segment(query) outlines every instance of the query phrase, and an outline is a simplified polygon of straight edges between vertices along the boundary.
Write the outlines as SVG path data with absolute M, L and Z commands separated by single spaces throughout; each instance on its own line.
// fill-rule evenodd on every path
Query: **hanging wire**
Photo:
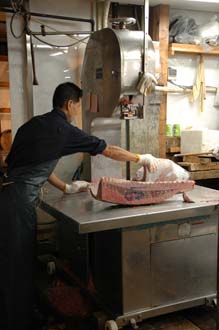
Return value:
M 12 9 L 16 12 L 18 11 L 22 11 L 23 7 L 23 0 L 19 0 L 15 1 L 12 0 L 10 1 Z
M 36 39 L 42 43 L 43 43 L 52 47 L 60 48 L 63 47 L 71 47 L 76 45 L 80 43 L 86 43 L 86 41 L 84 41 L 90 37 L 88 36 L 84 38 L 80 39 L 79 39 L 72 35 L 66 35 L 63 30 L 63 35 L 64 35 L 72 39 L 76 40 L 76 42 L 70 44 L 64 45 L 58 45 L 45 41 L 38 37 L 33 33 L 31 31 L 28 26 L 30 19 L 31 15 L 27 12 L 23 6 L 23 0 L 13 1 L 11 0 L 11 5 L 14 11 L 10 21 L 10 30 L 14 38 L 18 39 L 22 37 L 26 31 Z M 22 17 L 24 22 L 24 26 L 21 33 L 18 35 L 15 34 L 13 26 L 14 22 L 14 20 L 16 16 L 20 16 Z M 58 32 L 56 29 L 50 26 L 45 24 L 41 21 L 36 19 L 32 19 L 32 21 L 40 24 L 45 26 L 51 30 Z
M 43 43 L 52 47 L 60 48 L 65 47 L 67 48 L 70 47 L 74 46 L 78 44 L 88 38 L 89 38 L 88 36 L 86 37 L 81 40 L 79 40 L 74 43 L 66 45 L 56 45 L 45 41 L 33 34 L 32 35 L 33 37 L 39 41 Z
M 53 27 L 49 25 L 44 23 L 43 21 L 33 18 L 31 18 L 32 21 L 41 25 L 42 25 L 55 32 L 59 32 L 58 30 Z M 81 41 L 81 42 L 86 44 L 87 43 L 83 41 L 84 39 L 79 39 L 72 34 L 73 35 L 69 35 L 65 34 L 64 30 L 63 32 L 63 36 L 64 35 L 72 39 L 74 39 L 78 41 Z M 33 35 L 35 34 L 33 33 L 32 33 Z M 89 37 L 84 38 L 86 39 L 87 38 Z
M 10 30 L 14 38 L 19 39 L 23 36 L 27 28 L 28 23 L 30 19 L 30 15 L 25 9 L 23 6 L 23 0 L 12 1 L 12 0 L 10 1 L 13 11 L 14 9 L 14 13 L 12 15 L 10 22 Z M 14 20 L 16 16 L 22 16 L 24 25 L 22 31 L 18 36 L 14 31 L 13 24 L 14 24 Z

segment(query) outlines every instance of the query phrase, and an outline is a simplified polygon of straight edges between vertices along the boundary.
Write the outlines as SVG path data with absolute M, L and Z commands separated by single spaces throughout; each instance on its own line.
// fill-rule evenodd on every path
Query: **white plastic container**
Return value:
M 181 153 L 197 153 L 206 152 L 215 145 L 219 144 L 219 130 L 182 130 L 181 133 Z

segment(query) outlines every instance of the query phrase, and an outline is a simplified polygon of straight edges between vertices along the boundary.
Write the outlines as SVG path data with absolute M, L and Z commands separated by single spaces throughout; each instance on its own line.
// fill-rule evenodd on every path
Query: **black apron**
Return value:
M 3 185 L 0 194 L 0 309 L 1 313 L 0 320 L 0 330 L 31 330 L 31 312 L 33 304 L 33 280 L 35 253 L 36 233 L 36 205 L 40 188 L 50 175 L 57 164 L 57 160 L 30 167 L 21 167 L 13 170 L 9 175 L 6 182 Z

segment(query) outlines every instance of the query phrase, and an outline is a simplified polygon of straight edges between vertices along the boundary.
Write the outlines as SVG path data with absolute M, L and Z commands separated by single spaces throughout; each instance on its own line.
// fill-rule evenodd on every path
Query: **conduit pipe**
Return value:
M 103 27 L 103 16 L 104 8 L 103 10 L 104 0 L 96 0 L 96 29 L 97 31 L 102 29 Z
M 160 86 L 155 86 L 155 87 L 154 91 L 156 92 L 173 93 L 183 93 L 188 94 L 192 92 L 192 88 L 184 88 L 176 87 Z M 217 89 L 216 87 L 206 87 L 206 91 L 212 93 L 216 93 Z
M 107 28 L 108 26 L 108 19 L 110 7 L 111 1 L 109 0 L 105 0 L 104 7 L 103 15 L 103 19 L 102 24 L 103 24 L 103 28 Z
M 58 15 L 48 14 L 33 12 L 28 12 L 30 11 L 26 12 L 32 16 L 46 18 L 56 19 L 61 20 L 72 21 L 88 23 L 91 25 L 91 31 L 94 31 L 94 20 L 92 19 L 87 19 L 75 17 L 64 16 Z M 7 7 L 3 7 L 2 9 L 1 7 L 1 11 L 8 13 L 10 13 L 14 14 L 15 13 L 13 9 Z M 24 13 L 25 15 L 25 12 Z

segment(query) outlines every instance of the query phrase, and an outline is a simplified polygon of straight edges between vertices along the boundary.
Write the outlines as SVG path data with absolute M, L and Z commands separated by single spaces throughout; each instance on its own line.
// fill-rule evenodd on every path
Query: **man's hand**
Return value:
M 151 172 L 155 172 L 157 169 L 158 162 L 157 158 L 156 158 L 150 154 L 141 154 L 143 155 L 138 155 L 139 157 L 138 164 L 145 166 L 147 166 L 147 167 L 150 173 Z
M 66 184 L 65 187 L 65 191 L 63 191 L 67 194 L 72 194 L 84 191 L 87 191 L 89 187 L 90 183 L 86 181 L 74 181 L 70 184 Z

